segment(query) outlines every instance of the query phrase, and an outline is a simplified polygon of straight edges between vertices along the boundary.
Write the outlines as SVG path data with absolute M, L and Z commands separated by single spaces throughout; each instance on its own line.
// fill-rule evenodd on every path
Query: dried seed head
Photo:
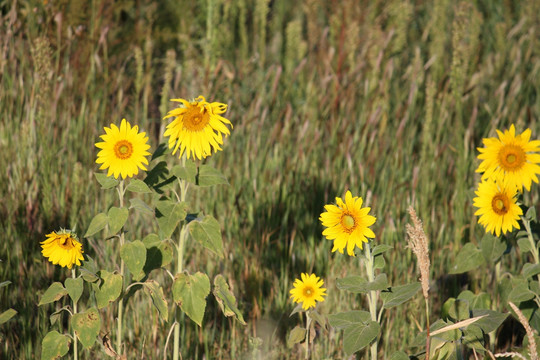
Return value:
M 417 216 L 415 211 L 411 206 L 408 210 L 414 226 L 407 224 L 406 229 L 408 237 L 408 247 L 412 249 L 418 260 L 418 265 L 420 272 L 423 295 L 426 299 L 428 298 L 429 284 L 429 274 L 430 264 L 429 253 L 428 240 L 423 229 L 421 220 Z

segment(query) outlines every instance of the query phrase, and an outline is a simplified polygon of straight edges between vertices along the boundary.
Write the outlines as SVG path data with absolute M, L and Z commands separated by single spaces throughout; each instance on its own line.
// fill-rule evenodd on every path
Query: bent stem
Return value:
M 312 310 L 308 310 L 307 312 L 306 310 L 306 335 L 305 346 L 306 350 L 305 355 L 305 359 L 308 360 L 310 351 L 309 350 L 310 334 L 310 330 L 312 319 L 310 315 L 310 311 Z
M 116 350 L 118 354 L 122 354 L 121 348 L 122 346 L 122 332 L 123 310 L 123 296 L 121 296 L 119 300 L 118 308 L 117 329 L 117 343 Z M 124 202 L 124 197 L 125 191 L 124 184 L 124 180 L 122 179 L 119 184 L 117 190 L 119 197 L 119 204 L 120 208 L 123 208 Z M 120 262 L 120 273 L 122 280 L 122 289 L 124 286 L 124 262 L 121 257 Z M 124 233 L 123 229 L 120 234 L 120 249 L 124 244 L 125 240 Z
M 73 338 L 74 342 L 73 351 L 73 358 L 74 360 L 78 360 L 78 343 L 76 334 L 74 328 L 73 330 Z M 75 301 L 73 301 L 73 315 L 77 313 L 77 302 Z M 75 279 L 76 277 L 76 272 L 74 267 L 72 270 L 72 278 Z
M 374 282 L 374 258 L 372 255 L 369 242 L 364 244 L 365 258 L 365 266 L 368 278 L 368 282 Z M 372 321 L 377 321 L 377 291 L 371 290 L 367 295 L 369 308 Z M 377 354 L 378 340 L 379 339 L 375 338 L 372 343 L 370 348 L 371 360 L 377 360 Z

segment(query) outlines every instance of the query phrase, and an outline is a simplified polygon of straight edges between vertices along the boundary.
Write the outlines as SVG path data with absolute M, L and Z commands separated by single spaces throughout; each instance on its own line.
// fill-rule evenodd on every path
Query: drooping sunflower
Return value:
M 477 155 L 479 159 L 483 160 L 476 171 L 482 173 L 483 171 L 482 179 L 493 178 L 499 178 L 502 174 L 511 186 L 516 186 L 520 191 L 524 186 L 529 192 L 532 181 L 539 183 L 537 174 L 540 174 L 540 153 L 540 140 L 529 141 L 531 136 L 531 130 L 527 129 L 522 133 L 518 135 L 515 134 L 515 126 L 512 124 L 509 130 L 502 132 L 497 129 L 498 138 L 483 138 L 484 148 L 478 148 L 481 154 Z
M 291 298 L 294 302 L 298 303 L 302 303 L 302 308 L 305 310 L 316 306 L 316 302 L 323 302 L 324 300 L 323 296 L 327 296 L 326 292 L 326 288 L 321 288 L 324 284 L 323 280 L 322 280 L 314 274 L 309 275 L 306 273 L 301 273 L 301 279 L 296 279 L 294 283 L 294 288 L 290 290 Z
M 174 120 L 168 125 L 164 135 L 169 137 L 168 146 L 173 149 L 173 155 L 180 149 L 179 158 L 186 151 L 187 157 L 201 160 L 214 153 L 223 149 L 219 146 L 223 144 L 223 135 L 227 136 L 231 134 L 226 124 L 233 128 L 232 123 L 227 119 L 221 116 L 227 109 L 227 105 L 222 103 L 216 102 L 209 103 L 203 96 L 200 96 L 193 101 L 188 101 L 184 99 L 172 99 L 170 100 L 182 103 L 184 107 L 181 107 L 171 110 L 164 118 L 174 117 Z
M 375 235 L 369 227 L 375 223 L 376 217 L 369 215 L 370 207 L 361 208 L 363 201 L 361 197 L 353 197 L 350 191 L 346 191 L 345 202 L 340 198 L 336 196 L 336 205 L 325 205 L 326 212 L 322 213 L 319 219 L 326 228 L 322 234 L 329 240 L 334 240 L 334 244 L 332 252 L 338 251 L 343 254 L 344 249 L 346 245 L 348 255 L 355 256 L 354 251 L 355 245 L 362 250 L 364 242 L 368 242 L 368 237 L 374 239 Z
M 511 184 L 504 178 L 499 178 L 495 180 L 489 178 L 480 183 L 476 192 L 477 197 L 473 199 L 473 205 L 479 209 L 474 214 L 480 217 L 478 222 L 484 226 L 487 232 L 490 232 L 500 236 L 501 231 L 505 233 L 510 231 L 514 228 L 519 229 L 520 227 L 517 221 L 523 213 L 517 202 L 517 196 L 518 188 Z
M 51 233 L 46 235 L 46 240 L 40 243 L 42 248 L 42 254 L 53 264 L 71 269 L 74 264 L 80 266 L 83 259 L 83 255 L 82 245 L 78 240 L 77 236 L 73 231 L 61 229 L 60 231 Z
M 106 134 L 100 136 L 103 141 L 95 144 L 96 148 L 103 149 L 98 153 L 96 163 L 102 164 L 99 170 L 108 169 L 107 177 L 112 175 L 117 179 L 119 175 L 124 179 L 138 174 L 139 169 L 146 170 L 145 165 L 148 165 L 148 161 L 145 157 L 151 154 L 147 151 L 151 146 L 147 144 L 148 138 L 145 132 L 138 132 L 138 125 L 131 127 L 130 123 L 123 119 L 119 128 L 112 123 L 110 128 L 104 127 Z

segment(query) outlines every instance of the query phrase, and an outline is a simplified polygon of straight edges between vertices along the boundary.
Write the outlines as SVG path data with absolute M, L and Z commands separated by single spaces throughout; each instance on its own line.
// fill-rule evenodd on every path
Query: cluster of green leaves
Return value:
M 223 275 L 216 274 L 211 288 L 209 276 L 198 269 L 193 274 L 187 269 L 175 274 L 172 284 L 159 282 L 151 276 L 153 270 L 164 269 L 173 263 L 174 251 L 184 251 L 171 239 L 176 232 L 187 231 L 194 240 L 219 258 L 224 259 L 222 237 L 219 223 L 214 217 L 200 213 L 188 213 L 189 204 L 178 197 L 175 187 L 179 182 L 181 191 L 187 191 L 186 182 L 193 188 L 228 183 L 225 177 L 217 170 L 209 165 L 196 166 L 195 162 L 187 161 L 185 166 L 177 165 L 168 170 L 166 162 L 162 159 L 149 171 L 145 180 L 130 179 L 124 191 L 124 180 L 120 181 L 100 173 L 94 175 L 104 191 L 116 188 L 122 198 L 126 191 L 134 195 L 129 199 L 130 207 L 111 206 L 108 211 L 99 213 L 92 218 L 84 237 L 99 237 L 103 233 L 107 240 L 124 238 L 126 224 L 130 215 L 137 211 L 152 215 L 159 231 L 149 233 L 142 239 L 125 240 L 118 252 L 129 272 L 124 274 L 115 270 L 100 269 L 95 261 L 87 255 L 78 277 L 66 279 L 64 283 L 54 282 L 42 296 L 39 306 L 58 301 L 68 294 L 75 305 L 80 300 L 85 283 L 88 294 L 85 312 L 73 313 L 68 305 L 50 315 L 51 326 L 55 324 L 64 310 L 71 314 L 70 323 L 79 341 L 87 348 L 93 346 L 101 330 L 101 312 L 112 307 L 115 303 L 128 301 L 136 291 L 143 289 L 164 322 L 175 322 L 174 316 L 170 316 L 169 304 L 173 303 L 192 320 L 201 327 L 206 307 L 207 297 L 211 291 L 225 316 L 237 319 L 242 324 L 246 324 L 238 307 L 236 299 Z M 70 342 L 76 340 L 53 329 L 44 337 L 42 345 L 42 359 L 55 359 L 68 353 Z M 164 286 L 170 286 L 170 291 L 164 291 Z M 171 299 L 166 298 L 165 293 L 173 295 Z M 146 199 L 140 198 L 146 194 Z

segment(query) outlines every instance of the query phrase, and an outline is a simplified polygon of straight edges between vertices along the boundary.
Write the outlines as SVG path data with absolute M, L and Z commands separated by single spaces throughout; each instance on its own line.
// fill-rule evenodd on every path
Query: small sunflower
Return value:
M 322 280 L 314 274 L 309 275 L 306 273 L 301 273 L 301 279 L 296 279 L 294 283 L 294 288 L 290 290 L 291 298 L 294 302 L 298 303 L 302 303 L 302 308 L 305 310 L 316 306 L 316 302 L 323 302 L 324 300 L 323 296 L 326 296 L 326 288 L 321 288 L 324 284 L 323 280 Z
M 540 151 L 540 140 L 530 141 L 531 129 L 527 129 L 522 133 L 516 136 L 514 125 L 511 125 L 510 129 L 503 132 L 497 130 L 499 138 L 483 138 L 484 148 L 478 148 L 481 154 L 477 157 L 483 161 L 475 172 L 483 172 L 482 179 L 493 178 L 499 178 L 502 174 L 511 186 L 516 186 L 520 191 L 524 186 L 529 192 L 532 180 L 537 184 L 539 181 L 537 176 L 540 172 L 540 154 L 535 153 Z
M 517 195 L 518 189 L 503 178 L 499 178 L 498 181 L 491 179 L 486 179 L 480 183 L 476 192 L 477 197 L 473 199 L 473 205 L 479 209 L 474 214 L 480 216 L 478 222 L 486 228 L 486 232 L 495 233 L 498 237 L 501 232 L 506 233 L 514 228 L 519 229 L 520 227 L 517 221 L 523 213 L 517 202 Z
M 368 237 L 374 239 L 375 235 L 369 227 L 375 223 L 376 217 L 369 215 L 370 207 L 362 208 L 363 199 L 359 197 L 353 197 L 350 191 L 346 191 L 345 202 L 340 198 L 336 197 L 336 205 L 325 205 L 326 212 L 322 213 L 319 219 L 326 228 L 322 234 L 329 240 L 334 240 L 334 244 L 332 252 L 338 251 L 343 254 L 345 246 L 347 246 L 347 254 L 354 257 L 354 249 L 356 245 L 362 250 L 364 242 L 368 242 Z
M 83 255 L 82 245 L 78 240 L 77 235 L 69 230 L 62 230 L 48 234 L 46 240 L 40 243 L 42 248 L 42 254 L 53 264 L 71 269 L 74 264 L 80 266 L 83 259 L 82 253 Z
M 99 170 L 108 169 L 107 177 L 112 175 L 117 179 L 119 175 L 124 179 L 138 174 L 139 169 L 146 170 L 145 164 L 148 165 L 148 161 L 145 156 L 151 155 L 147 150 L 151 147 L 147 144 L 148 138 L 145 132 L 138 132 L 138 126 L 131 127 L 130 123 L 123 119 L 119 128 L 112 123 L 110 128 L 104 127 L 106 134 L 100 136 L 103 141 L 95 144 L 96 148 L 103 149 L 98 153 L 96 163 L 102 164 Z
M 182 103 L 184 107 L 181 107 L 171 110 L 164 118 L 174 117 L 174 120 L 168 125 L 164 135 L 169 137 L 168 146 L 174 149 L 172 153 L 174 155 L 179 148 L 180 150 L 179 156 L 180 158 L 186 150 L 187 158 L 197 158 L 201 160 L 220 150 L 223 143 L 223 135 L 228 136 L 230 132 L 226 125 L 227 124 L 233 127 L 231 122 L 227 119 L 221 116 L 227 109 L 226 104 L 216 102 L 208 103 L 203 96 L 200 96 L 191 102 L 183 99 L 172 99 L 170 100 Z

